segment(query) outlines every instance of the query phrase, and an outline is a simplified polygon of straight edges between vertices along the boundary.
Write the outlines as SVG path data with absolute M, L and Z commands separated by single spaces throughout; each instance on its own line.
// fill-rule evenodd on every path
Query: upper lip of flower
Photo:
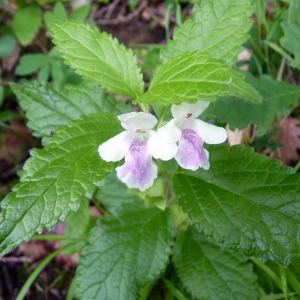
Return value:
M 199 119 L 196 119 L 208 106 L 210 102 L 206 101 L 199 101 L 193 104 L 184 102 L 179 105 L 172 105 L 171 109 L 174 119 L 172 120 L 163 127 L 166 127 L 159 130 L 165 135 L 170 135 L 170 131 L 175 131 L 177 127 L 180 131 L 185 128 L 189 128 L 195 130 L 203 140 L 205 142 L 209 144 L 216 144 L 224 142 L 227 138 L 227 133 L 225 129 L 205 122 Z M 178 140 L 180 136 L 177 132 L 177 134 Z
M 130 112 L 132 113 L 123 114 L 118 116 L 118 118 L 121 122 L 122 127 L 127 130 L 130 131 L 136 132 L 141 131 L 146 131 L 151 129 L 154 128 L 157 123 L 157 119 L 152 114 L 141 112 Z
M 205 109 L 209 106 L 210 102 L 208 101 L 199 101 L 196 103 L 186 103 L 184 102 L 179 105 L 172 105 L 171 110 L 172 114 L 174 118 L 177 122 L 182 122 L 188 119 L 194 119 L 196 118 L 203 113 Z

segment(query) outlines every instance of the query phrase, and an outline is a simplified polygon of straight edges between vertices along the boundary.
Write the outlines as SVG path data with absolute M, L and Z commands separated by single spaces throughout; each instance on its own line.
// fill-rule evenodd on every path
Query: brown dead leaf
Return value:
M 11 55 L 2 59 L 2 63 L 1 64 L 3 71 L 6 71 L 11 72 L 17 63 L 17 62 L 19 59 L 21 51 L 21 47 L 18 45 L 17 44 L 14 50 Z
M 27 152 L 25 150 L 30 147 L 31 137 L 31 133 L 24 123 L 22 123 L 16 120 L 10 120 L 10 124 L 14 130 L 6 130 L 3 132 L 1 132 L 0 153 L 0 161 L 5 160 L 12 163 L 16 160 L 27 156 Z
M 235 129 L 234 131 L 230 130 L 229 126 L 227 124 L 226 128 L 228 136 L 228 142 L 231 146 L 241 144 L 243 144 L 245 140 L 251 136 L 250 129 L 250 127 L 246 128 L 242 130 Z
M 32 261 L 36 261 L 45 256 L 49 253 L 49 245 L 43 241 L 39 241 L 32 240 L 32 241 L 23 243 L 19 246 L 19 250 L 24 254 L 24 256 L 32 260 Z
M 300 122 L 295 118 L 290 116 L 283 119 L 281 123 L 278 139 L 278 142 L 284 145 L 278 149 L 274 157 L 281 159 L 284 165 L 288 165 L 291 166 L 295 165 L 300 158 Z

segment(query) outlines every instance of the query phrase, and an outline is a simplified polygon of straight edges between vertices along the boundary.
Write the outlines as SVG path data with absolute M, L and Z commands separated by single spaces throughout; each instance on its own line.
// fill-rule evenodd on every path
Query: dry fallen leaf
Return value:
M 291 117 L 287 117 L 282 120 L 279 133 L 278 140 L 283 146 L 278 149 L 274 157 L 281 159 L 284 165 L 288 165 L 293 166 L 300 158 L 300 123 L 297 118 Z
M 234 131 L 230 130 L 229 126 L 227 124 L 226 128 L 228 136 L 228 142 L 231 146 L 241 144 L 243 144 L 246 139 L 250 137 L 250 127 L 246 128 L 242 130 L 235 129 Z

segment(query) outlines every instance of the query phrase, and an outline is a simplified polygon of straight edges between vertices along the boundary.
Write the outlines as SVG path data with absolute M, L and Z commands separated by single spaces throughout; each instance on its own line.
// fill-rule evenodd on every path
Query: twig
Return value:
M 105 19 L 110 19 L 113 13 L 113 12 L 120 2 L 120 0 L 115 0 L 117 1 L 113 1 L 108 7 L 105 15 Z
M 116 25 L 121 24 L 128 23 L 131 21 L 141 13 L 147 6 L 147 0 L 143 0 L 139 6 L 131 13 L 125 16 L 120 16 L 119 18 L 115 19 L 95 19 L 98 25 Z
M 10 83 L 4 81 L 0 81 L 0 84 L 1 86 L 5 86 L 9 87 L 10 85 Z
M 32 260 L 30 258 L 23 256 L 21 257 L 2 257 L 0 260 L 1 263 L 5 264 L 5 263 L 9 264 L 24 263 L 32 263 Z

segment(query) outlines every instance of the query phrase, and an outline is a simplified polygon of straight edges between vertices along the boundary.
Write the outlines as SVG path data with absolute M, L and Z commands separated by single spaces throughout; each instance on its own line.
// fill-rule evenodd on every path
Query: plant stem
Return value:
M 142 292 L 139 298 L 137 299 L 140 300 L 146 300 L 148 297 L 152 289 L 153 285 L 152 283 L 148 283 L 142 290 Z
M 299 160 L 293 170 L 294 173 L 297 173 L 299 171 L 300 167 L 300 160 Z
M 65 249 L 69 247 L 70 246 L 66 246 L 59 249 L 58 249 L 47 256 L 40 264 L 30 275 L 21 289 L 17 296 L 16 300 L 22 300 L 25 298 L 26 294 L 28 291 L 33 282 L 34 282 L 40 273 L 50 262 L 53 259 L 60 253 L 64 251 Z
M 142 111 L 148 113 L 149 111 L 149 104 L 145 103 L 140 103 L 140 108 L 141 106 Z
M 165 278 L 162 278 L 163 281 L 166 286 L 174 297 L 179 300 L 188 300 L 181 292 L 177 290 L 178 289 L 174 286 L 173 282 L 170 281 Z
M 281 276 L 281 280 L 283 287 L 283 291 L 285 299 L 286 300 L 288 300 L 289 299 L 288 294 L 287 280 L 285 268 L 281 266 L 279 266 L 280 276 Z
M 250 259 L 254 264 L 265 272 L 279 288 L 283 291 L 284 291 L 284 288 L 281 280 L 274 271 L 263 263 L 259 261 L 256 257 L 251 257 Z
M 55 241 L 61 241 L 66 240 L 81 241 L 86 241 L 87 239 L 72 238 L 60 235 L 37 235 L 33 237 L 32 240 L 38 240 Z

